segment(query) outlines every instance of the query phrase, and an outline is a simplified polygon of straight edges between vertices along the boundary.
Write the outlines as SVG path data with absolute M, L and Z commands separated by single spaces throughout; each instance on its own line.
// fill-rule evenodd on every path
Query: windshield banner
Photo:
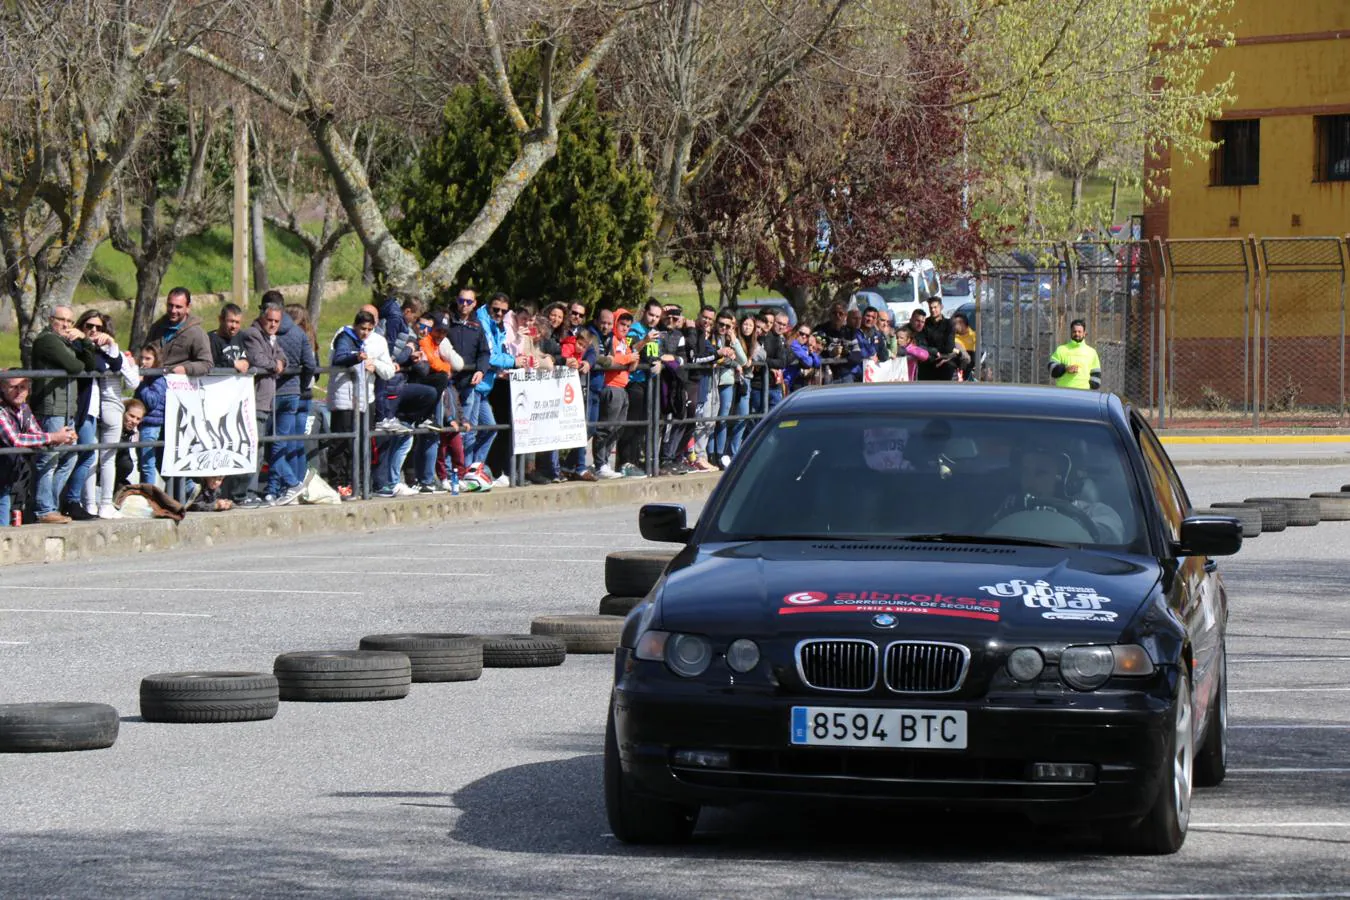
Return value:
M 257 438 L 253 378 L 245 376 L 217 376 L 197 378 L 170 374 L 165 376 L 167 387 L 163 438 L 165 442 L 162 474 L 166 476 L 194 477 L 251 474 L 257 470 Z
M 584 446 L 588 437 L 584 397 L 577 372 L 573 369 L 553 369 L 511 370 L 509 379 L 511 399 L 513 453 L 520 454 L 557 450 Z

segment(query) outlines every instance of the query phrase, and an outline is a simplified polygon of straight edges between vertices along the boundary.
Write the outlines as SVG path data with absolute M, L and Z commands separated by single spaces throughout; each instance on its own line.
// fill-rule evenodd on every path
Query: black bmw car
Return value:
M 1193 515 L 1182 482 L 1150 427 L 1114 394 L 1048 388 L 922 384 L 813 388 L 792 395 L 761 422 L 690 528 L 682 506 L 648 504 L 639 515 L 644 538 L 685 544 L 645 601 L 629 615 L 617 657 L 605 753 L 606 802 L 612 832 L 624 842 L 678 842 L 691 836 L 700 807 L 758 800 L 845 799 L 1015 810 L 1039 822 L 1098 822 L 1117 845 L 1132 852 L 1171 853 L 1185 841 L 1193 785 L 1215 785 L 1224 778 L 1226 737 L 1225 592 L 1212 557 L 1238 552 L 1242 536 L 1236 519 Z

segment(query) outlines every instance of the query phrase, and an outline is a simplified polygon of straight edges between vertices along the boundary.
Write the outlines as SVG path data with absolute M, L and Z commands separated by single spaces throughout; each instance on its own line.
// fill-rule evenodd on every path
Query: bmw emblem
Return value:
M 894 615 L 883 613 L 873 616 L 872 623 L 879 628 L 892 628 L 896 626 L 898 620 Z

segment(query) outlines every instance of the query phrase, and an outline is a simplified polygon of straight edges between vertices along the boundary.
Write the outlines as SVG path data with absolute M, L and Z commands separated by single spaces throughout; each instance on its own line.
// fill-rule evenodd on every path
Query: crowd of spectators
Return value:
M 198 376 L 223 370 L 253 377 L 257 434 L 268 436 L 254 473 L 192 483 L 188 508 L 219 509 L 295 503 L 300 499 L 317 445 L 299 439 L 308 432 L 327 430 L 325 473 L 341 497 L 353 496 L 352 437 L 362 412 L 370 412 L 373 492 L 382 498 L 457 490 L 484 491 L 509 483 L 501 473 L 510 447 L 497 447 L 498 416 L 509 409 L 507 372 L 522 369 L 576 369 L 586 404 L 589 445 L 527 458 L 523 477 L 532 484 L 643 477 L 651 467 L 665 475 L 724 469 L 738 453 L 753 420 L 805 385 L 865 381 L 868 364 L 900 359 L 899 380 L 959 380 L 969 377 L 975 334 L 961 317 L 945 318 L 939 298 L 897 327 L 886 310 L 833 305 L 825 322 L 791 328 L 787 310 L 767 305 L 751 316 L 703 305 L 694 317 L 654 299 L 637 310 L 586 309 L 581 303 L 515 304 L 498 292 L 482 303 L 472 288 L 431 309 L 412 298 L 365 306 L 322 347 L 303 306 L 286 304 L 278 291 L 266 292 L 252 322 L 238 305 L 225 304 L 211 333 L 192 312 L 190 292 L 177 287 L 167 296 L 167 308 L 135 355 L 118 347 L 111 317 L 90 309 L 76 320 L 68 307 L 58 306 L 32 348 L 33 369 L 64 371 L 67 377 L 1 379 L 0 446 L 36 448 L 34 514 L 40 524 L 120 516 L 114 493 L 126 484 L 159 485 L 167 373 Z M 11 496 L 23 457 L 0 454 L 0 509 L 9 525 Z M 329 366 L 326 428 L 318 429 L 314 393 L 324 356 Z M 56 452 L 60 445 L 117 444 L 161 442 L 161 446 Z M 648 423 L 654 411 L 662 426 L 649 446 Z

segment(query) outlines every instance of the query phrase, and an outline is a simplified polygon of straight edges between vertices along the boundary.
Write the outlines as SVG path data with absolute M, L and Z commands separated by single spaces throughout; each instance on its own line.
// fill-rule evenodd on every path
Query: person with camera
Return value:
M 617 454 L 617 471 L 626 477 L 644 477 L 646 430 L 638 424 L 647 420 L 647 397 L 651 382 L 650 374 L 654 367 L 659 366 L 661 330 L 664 309 L 661 302 L 652 297 L 645 305 L 641 317 L 633 322 L 629 331 L 629 340 L 639 358 L 638 366 L 630 375 L 627 388 L 628 400 L 627 427 L 619 440 Z
M 793 340 L 789 346 L 791 360 L 784 372 L 784 378 L 789 393 L 807 385 L 819 374 L 821 367 L 821 358 L 819 340 L 813 333 L 811 328 L 803 323 L 797 327 Z
M 849 361 L 849 345 L 855 341 L 857 323 L 850 328 L 848 311 L 843 303 L 836 302 L 831 306 L 828 318 L 815 326 L 813 333 L 822 346 L 822 360 L 828 361 L 821 369 L 823 383 L 833 383 L 850 380 L 850 371 L 856 361 Z

